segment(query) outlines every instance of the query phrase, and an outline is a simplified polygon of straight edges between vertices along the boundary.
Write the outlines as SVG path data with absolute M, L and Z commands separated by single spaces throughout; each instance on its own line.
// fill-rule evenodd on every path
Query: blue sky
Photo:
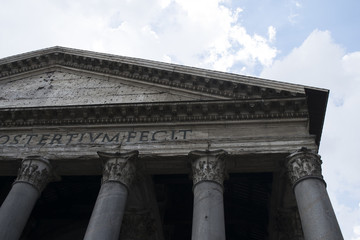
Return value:
M 267 28 L 270 24 L 277 29 L 277 45 L 283 52 L 278 56 L 283 56 L 291 51 L 294 47 L 299 46 L 302 42 L 314 29 L 325 30 L 329 30 L 332 34 L 332 36 L 337 43 L 343 45 L 347 51 L 354 51 L 358 50 L 358 43 L 360 40 L 360 31 L 358 31 L 360 1 L 346 1 L 334 0 L 330 1 L 324 0 L 313 0 L 296 1 L 280 0 L 276 1 L 260 0 L 255 2 L 250 0 L 241 0 L 236 2 L 236 6 L 244 9 L 240 22 L 248 29 L 250 34 L 257 33 L 262 35 L 266 34 Z
M 52 1 L 40 0 L 0 0 L 0 58 L 56 45 L 162 61 L 261 77 L 330 89 L 330 95 L 320 150 L 323 161 L 323 173 L 328 185 L 328 191 L 344 235 L 345 239 L 360 240 L 360 167 L 358 150 L 360 143 L 358 121 L 360 114 L 357 109 L 360 104 L 360 30 L 358 25 L 360 21 L 360 1 L 354 0 L 339 1 L 311 0 L 260 0 L 256 1 L 248 0 L 122 0 L 107 0 L 103 1 L 91 0 L 56 0 Z

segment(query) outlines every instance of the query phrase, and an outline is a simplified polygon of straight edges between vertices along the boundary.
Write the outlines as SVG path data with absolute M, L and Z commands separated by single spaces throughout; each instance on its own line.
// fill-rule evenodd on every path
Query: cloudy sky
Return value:
M 360 240 L 360 163 L 357 149 L 360 145 L 357 119 L 359 115 L 360 95 L 356 93 L 360 90 L 360 1 L 356 0 L 315 0 L 236 0 L 102 0 L 52 0 L 0 0 L 0 58 L 56 45 L 187 65 L 260 77 L 330 89 L 330 95 L 320 151 L 323 161 L 323 172 L 328 185 L 328 190 L 345 238 L 351 240 Z

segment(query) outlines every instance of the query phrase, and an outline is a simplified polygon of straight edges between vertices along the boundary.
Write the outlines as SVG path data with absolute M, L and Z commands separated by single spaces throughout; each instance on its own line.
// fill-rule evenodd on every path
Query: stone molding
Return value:
M 41 193 L 46 186 L 52 179 L 53 178 L 51 165 L 50 164 L 48 160 L 39 156 L 30 156 L 25 158 L 22 162 L 22 164 L 18 171 L 18 175 L 14 183 L 14 184 L 24 182 L 22 183 L 27 183 L 32 185 L 34 187 Z
M 307 178 L 316 178 L 324 181 L 323 179 L 321 166 L 322 162 L 319 155 L 311 152 L 308 148 L 302 148 L 301 149 L 288 156 L 286 162 L 286 166 L 288 173 L 289 177 L 293 187 L 295 187 L 297 183 Z
M 228 154 L 223 150 L 217 150 L 215 151 L 193 151 L 189 153 L 191 160 L 192 170 L 193 186 L 203 181 L 208 181 L 215 182 L 223 186 L 223 182 L 225 179 L 227 174 L 226 173 L 225 166 L 226 162 L 224 157 Z
M 138 156 L 138 151 L 133 151 L 125 153 L 118 153 L 112 154 L 110 153 L 98 152 L 98 154 L 101 158 L 105 160 L 103 171 L 102 184 L 109 182 L 119 182 L 124 185 L 129 189 L 136 176 L 136 160 Z
M 8 108 L 0 109 L 0 127 L 18 127 L 41 126 L 58 126 L 92 124 L 92 125 L 115 124 L 151 123 L 170 122 L 189 122 L 212 121 L 238 121 L 262 119 L 277 119 L 304 118 L 308 117 L 307 103 L 305 97 L 299 97 L 295 98 L 269 99 L 233 100 L 198 101 L 184 102 L 170 102 L 148 103 L 96 105 L 80 106 L 42 107 L 43 108 L 34 107 L 15 109 L 17 108 Z

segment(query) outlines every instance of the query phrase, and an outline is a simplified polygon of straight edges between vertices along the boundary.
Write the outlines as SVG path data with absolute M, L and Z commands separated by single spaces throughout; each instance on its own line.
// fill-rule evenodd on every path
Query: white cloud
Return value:
M 300 2 L 296 1 L 295 0 L 295 5 L 297 8 L 301 8 L 302 6 L 302 4 Z
M 330 32 L 314 30 L 307 38 L 300 47 L 296 48 L 287 56 L 283 59 L 275 61 L 272 65 L 264 69 L 260 76 L 263 77 L 312 86 L 330 89 L 330 94 L 321 144 L 320 151 L 323 161 L 323 173 L 328 185 L 328 190 L 340 223 L 345 239 L 359 239 L 360 213 L 359 203 L 360 201 L 360 176 L 359 172 L 360 166 L 358 150 L 360 146 L 358 120 L 360 116 L 360 112 L 357 110 L 360 105 L 360 95 L 358 94 L 360 90 L 360 52 L 346 53 L 344 49 L 333 41 Z
M 0 27 L 4 37 L 0 38 L 0 53 L 2 57 L 56 45 L 105 52 L 122 55 L 158 60 L 162 60 L 164 55 L 171 56 L 171 62 L 226 71 L 236 64 L 240 64 L 249 74 L 256 65 L 269 66 L 278 52 L 271 44 L 276 34 L 275 28 L 270 26 L 268 36 L 250 35 L 240 23 L 239 18 L 243 10 L 239 8 L 233 9 L 225 6 L 221 0 L 204 0 L 194 1 L 186 0 L 118 1 L 114 0 L 102 1 L 72 1 L 68 0 L 60 1 L 50 1 L 40 0 L 32 3 L 24 0 L 17 0 L 3 3 L 0 12 Z
M 268 29 L 268 36 L 269 42 L 273 42 L 275 39 L 276 35 L 276 31 L 275 27 L 271 26 L 269 26 Z

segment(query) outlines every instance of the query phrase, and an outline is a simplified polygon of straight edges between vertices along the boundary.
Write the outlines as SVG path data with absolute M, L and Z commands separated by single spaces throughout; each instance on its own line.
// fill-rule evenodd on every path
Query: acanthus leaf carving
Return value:
M 45 159 L 41 157 L 37 156 L 32 156 L 25 158 L 22 162 L 22 164 L 18 171 L 18 175 L 14 183 L 14 184 L 22 182 L 25 182 L 32 185 L 34 187 L 41 193 L 46 186 L 52 179 L 53 177 L 51 173 L 51 167 L 49 162 Z
M 287 160 L 286 165 L 288 172 L 289 177 L 293 187 L 300 181 L 306 178 L 317 178 L 323 181 L 321 166 L 322 162 L 319 155 L 311 152 L 311 151 L 305 148 L 303 148 L 298 151 L 290 155 Z
M 215 182 L 223 186 L 223 182 L 226 177 L 225 162 L 226 164 L 224 157 L 228 154 L 222 150 L 218 150 L 216 151 L 193 151 L 189 154 L 192 158 L 192 171 L 193 183 L 194 187 L 197 183 L 204 181 L 210 181 Z
M 113 154 L 98 152 L 98 155 L 105 160 L 103 171 L 102 184 L 109 182 L 120 182 L 128 188 L 130 187 L 132 183 L 136 176 L 136 171 L 135 162 L 138 155 L 138 151 L 134 151 L 126 153 L 117 153 Z

